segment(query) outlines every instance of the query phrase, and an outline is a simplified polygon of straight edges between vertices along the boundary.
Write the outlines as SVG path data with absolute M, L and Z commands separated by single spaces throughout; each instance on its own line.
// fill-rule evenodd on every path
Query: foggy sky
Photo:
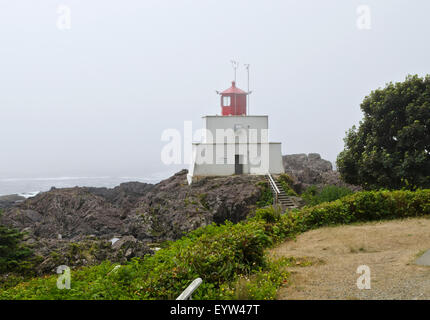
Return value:
M 162 131 L 169 128 L 182 129 L 184 120 L 192 120 L 194 129 L 201 128 L 203 115 L 220 113 L 219 98 L 214 91 L 229 88 L 233 75 L 230 59 L 240 61 L 237 86 L 246 90 L 246 74 L 243 63 L 251 63 L 251 114 L 269 114 L 270 140 L 282 143 L 283 154 L 316 152 L 332 162 L 342 149 L 346 130 L 359 123 L 362 116 L 359 106 L 366 94 L 390 81 L 401 81 L 409 74 L 430 74 L 429 14 L 430 2 L 420 0 L 401 1 L 389 0 L 368 1 L 322 0 L 307 1 L 147 0 L 110 1 L 106 0 L 37 0 L 0 0 L 0 177 L 102 176 L 107 175 L 140 176 L 177 170 L 161 164 L 160 153 L 165 143 L 160 140 Z M 371 30 L 357 29 L 357 5 L 369 5 L 371 12 Z M 57 8 L 61 4 L 71 7 L 71 30 L 57 29 Z

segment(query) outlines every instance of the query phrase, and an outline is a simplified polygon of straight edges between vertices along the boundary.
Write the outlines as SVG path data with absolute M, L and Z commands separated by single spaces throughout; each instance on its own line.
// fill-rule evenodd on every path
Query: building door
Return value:
M 243 164 L 240 163 L 240 155 L 235 155 L 235 174 L 243 174 Z

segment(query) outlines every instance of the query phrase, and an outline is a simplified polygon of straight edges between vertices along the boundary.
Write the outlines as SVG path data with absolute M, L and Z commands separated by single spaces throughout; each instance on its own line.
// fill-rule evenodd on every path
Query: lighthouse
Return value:
M 220 96 L 221 115 L 209 115 L 203 116 L 203 125 L 201 142 L 193 143 L 192 150 L 192 158 L 187 178 L 189 184 L 204 176 L 225 176 L 243 174 L 256 175 L 277 174 L 284 173 L 281 148 L 281 142 L 269 142 L 269 134 L 268 115 L 248 115 L 247 97 L 249 93 L 237 87 L 233 80 L 231 87 L 221 92 L 217 92 Z

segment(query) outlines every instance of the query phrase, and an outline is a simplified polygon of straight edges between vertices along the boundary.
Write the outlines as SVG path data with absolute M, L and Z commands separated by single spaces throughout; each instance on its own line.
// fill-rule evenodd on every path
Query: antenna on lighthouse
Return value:
M 245 67 L 247 71 L 247 112 L 248 116 L 250 114 L 249 111 L 249 102 L 250 98 L 249 97 L 250 93 L 249 82 L 249 72 L 250 64 L 244 64 Z
M 231 60 L 231 62 L 234 72 L 234 80 L 233 87 L 236 83 L 236 73 L 237 69 L 239 66 L 239 62 L 235 61 L 236 60 Z M 235 103 L 234 102 L 235 114 L 236 112 L 236 99 L 237 101 L 236 96 L 237 96 L 236 94 L 234 95 Z
M 236 60 L 231 60 L 231 62 L 234 72 L 234 80 L 236 83 L 236 71 L 239 65 L 239 62 L 235 61 Z

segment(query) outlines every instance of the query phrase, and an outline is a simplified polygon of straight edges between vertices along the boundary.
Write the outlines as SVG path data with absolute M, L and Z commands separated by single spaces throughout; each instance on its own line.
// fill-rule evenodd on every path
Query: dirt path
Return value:
M 296 241 L 288 241 L 271 250 L 270 254 L 274 257 L 308 257 L 315 262 L 312 266 L 287 268 L 291 273 L 290 283 L 279 291 L 278 299 L 430 299 L 430 267 L 416 266 L 414 262 L 417 256 L 430 248 L 430 219 L 421 218 L 359 225 L 324 228 L 307 232 L 297 237 Z M 359 265 L 366 265 L 370 268 L 371 276 L 371 289 L 358 290 L 357 281 L 360 275 L 356 272 Z

